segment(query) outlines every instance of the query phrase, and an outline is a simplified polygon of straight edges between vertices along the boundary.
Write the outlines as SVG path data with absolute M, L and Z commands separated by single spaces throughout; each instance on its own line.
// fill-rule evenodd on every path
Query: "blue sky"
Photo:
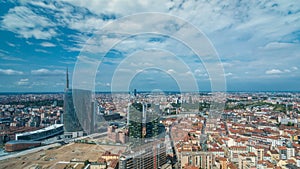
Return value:
M 180 18 L 199 29 L 209 40 L 216 50 L 224 68 L 224 76 L 226 80 L 226 87 L 228 91 L 300 91 L 300 6 L 297 1 L 273 0 L 254 1 L 220 0 L 213 1 L 193 0 L 172 1 L 168 0 L 156 1 L 146 1 L 142 0 L 132 1 L 91 0 L 31 1 L 19 0 L 21 1 L 1 1 L 0 16 L 0 92 L 44 92 L 63 91 L 65 87 L 65 71 L 68 66 L 71 78 L 77 60 L 85 59 L 81 52 L 83 48 L 95 47 L 95 44 L 87 44 L 88 39 L 108 24 L 114 22 L 123 17 L 143 12 L 157 12 L 169 14 Z M 211 77 L 199 59 L 189 49 L 179 42 L 166 36 L 146 34 L 129 38 L 116 45 L 104 58 L 99 66 L 95 80 L 95 90 L 100 91 L 111 91 L 113 76 L 117 71 L 123 71 L 125 78 L 128 71 L 134 71 L 138 72 L 130 84 L 130 88 L 137 88 L 141 90 L 179 90 L 178 78 L 186 79 L 188 75 L 193 75 L 200 90 L 207 91 L 211 89 Z M 131 56 L 136 50 L 145 46 L 153 48 L 159 46 L 172 53 L 153 51 L 142 53 L 131 62 L 126 61 L 128 67 L 120 66 L 124 59 Z M 151 59 L 156 59 L 150 54 L 156 54 L 160 56 L 156 61 L 170 65 L 166 71 L 151 67 Z M 145 20 L 141 22 L 124 25 L 134 29 L 143 26 L 151 26 L 152 22 Z M 188 69 L 183 66 L 176 65 L 179 61 L 184 62 Z M 146 68 L 143 70 L 137 69 L 142 67 Z M 162 19 L 157 17 L 157 22 Z M 170 29 L 174 29 L 171 24 Z M 179 77 L 171 76 L 175 74 Z

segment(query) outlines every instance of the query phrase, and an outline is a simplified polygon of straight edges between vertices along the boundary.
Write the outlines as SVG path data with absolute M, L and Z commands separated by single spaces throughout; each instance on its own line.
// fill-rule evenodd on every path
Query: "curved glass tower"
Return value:
M 77 132 L 82 131 L 86 133 L 86 134 L 90 134 L 94 132 L 94 103 L 92 99 L 92 92 L 87 90 L 77 89 L 70 89 L 69 87 L 68 70 L 67 68 L 66 79 L 66 87 L 64 95 L 64 113 L 63 117 L 64 129 L 65 132 Z

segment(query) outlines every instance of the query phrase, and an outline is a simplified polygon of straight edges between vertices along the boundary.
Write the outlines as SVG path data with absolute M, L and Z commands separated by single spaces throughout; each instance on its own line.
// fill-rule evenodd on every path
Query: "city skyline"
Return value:
M 0 2 L 3 7 L 0 11 L 0 35 L 3 39 L 0 43 L 0 92 L 63 92 L 65 87 L 65 72 L 68 66 L 70 74 L 70 84 L 72 83 L 73 71 L 76 61 L 85 59 L 80 53 L 83 47 L 87 47 L 87 40 L 93 36 L 94 31 L 98 31 L 104 26 L 126 16 L 142 12 L 152 12 L 165 13 L 182 19 L 198 28 L 209 40 L 218 54 L 224 69 L 227 91 L 300 91 L 300 73 L 299 60 L 300 46 L 299 37 L 300 7 L 294 1 L 288 2 L 267 1 L 257 2 L 245 2 L 223 1 L 217 2 L 191 1 L 173 2 L 169 1 L 159 2 L 139 1 L 135 4 L 111 1 L 102 2 L 92 1 L 88 3 L 84 1 L 70 1 L 66 0 L 57 2 L 51 1 L 32 1 L 28 2 L 22 1 L 12 2 L 14 1 Z M 164 91 L 180 91 L 172 74 L 177 74 L 183 78 L 190 74 L 194 75 L 200 91 L 210 91 L 210 78 L 202 62 L 192 53 L 179 43 L 168 37 L 156 35 L 145 35 L 132 38 L 110 50 L 99 67 L 95 81 L 95 91 L 110 91 L 113 74 L 124 59 L 130 54 L 135 52 L 132 48 L 132 42 L 139 43 L 138 48 L 164 46 L 166 50 L 171 51 L 177 56 L 174 56 L 164 53 L 151 53 L 159 56 L 157 62 L 169 63 L 175 67 L 164 72 L 157 69 L 145 69 L 138 73 L 131 83 L 130 89 L 136 88 L 140 91 L 152 91 L 156 89 Z M 152 56 L 146 53 L 133 64 L 128 63 L 132 69 L 139 64 L 150 67 Z M 188 66 L 189 70 L 179 69 L 174 63 L 181 58 Z M 131 71 L 127 67 L 123 67 L 122 72 Z M 136 25 L 126 25 L 131 28 Z

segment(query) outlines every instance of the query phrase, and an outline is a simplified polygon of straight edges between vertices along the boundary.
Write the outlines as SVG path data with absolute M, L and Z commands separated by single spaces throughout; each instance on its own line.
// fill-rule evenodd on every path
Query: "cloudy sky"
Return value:
M 93 0 L 29 1 L 21 0 L 19 1 L 1 1 L 0 16 L 0 92 L 44 92 L 63 91 L 65 87 L 65 71 L 68 66 L 71 78 L 78 77 L 74 74 L 77 65 L 82 61 L 96 63 L 94 72 L 90 72 L 86 68 L 84 76 L 93 79 L 96 91 L 110 91 L 115 86 L 114 90 L 125 89 L 119 86 L 126 80 L 129 89 L 136 88 L 142 90 L 182 90 L 181 87 L 194 90 L 194 81 L 200 91 L 208 91 L 212 90 L 212 81 L 216 77 L 209 69 L 222 67 L 222 71 L 216 71 L 226 79 L 226 90 L 231 91 L 300 91 L 300 6 L 297 1 L 273 0 L 252 1 L 228 0 L 207 1 L 203 0 L 171 0 L 151 1 L 139 0 L 135 1 L 99 0 Z M 146 12 L 162 14 L 150 19 L 146 17 L 138 18 Z M 113 42 L 118 42 L 104 55 L 101 50 Z M 124 32 L 116 34 L 120 29 L 125 29 L 130 36 L 124 36 Z M 119 22 L 118 26 L 113 26 L 114 32 L 107 33 L 115 22 Z M 125 17 L 130 17 L 130 22 L 119 23 Z M 214 53 L 207 53 L 206 48 L 214 48 Z M 199 32 L 193 32 L 191 28 L 197 28 Z M 214 60 L 206 59 L 210 56 L 214 56 Z M 199 49 L 201 53 L 195 52 Z

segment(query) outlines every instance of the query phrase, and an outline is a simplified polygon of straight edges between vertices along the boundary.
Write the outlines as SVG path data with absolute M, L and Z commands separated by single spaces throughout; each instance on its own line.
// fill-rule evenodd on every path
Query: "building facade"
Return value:
M 122 169 L 130 169 L 137 168 L 141 169 L 158 168 L 166 164 L 166 148 L 164 142 L 157 141 L 153 141 L 155 142 L 148 143 L 133 149 L 130 151 L 124 153 L 120 156 L 119 163 L 119 168 Z
M 69 87 L 68 70 L 67 72 L 66 79 L 67 77 L 66 87 L 64 95 L 64 109 L 63 120 L 65 135 L 75 135 L 71 133 L 81 132 L 83 131 L 84 133 L 89 134 L 94 133 L 95 123 L 95 104 L 93 100 L 92 93 L 92 91 L 79 89 L 70 89 Z
M 139 144 L 143 143 L 143 139 L 144 140 L 148 138 L 155 138 L 159 133 L 159 121 L 158 116 L 154 113 L 156 112 L 151 112 L 147 111 L 149 104 L 134 102 L 129 107 L 129 117 L 128 115 L 129 121 L 129 126 L 128 124 L 129 130 L 129 141 Z

